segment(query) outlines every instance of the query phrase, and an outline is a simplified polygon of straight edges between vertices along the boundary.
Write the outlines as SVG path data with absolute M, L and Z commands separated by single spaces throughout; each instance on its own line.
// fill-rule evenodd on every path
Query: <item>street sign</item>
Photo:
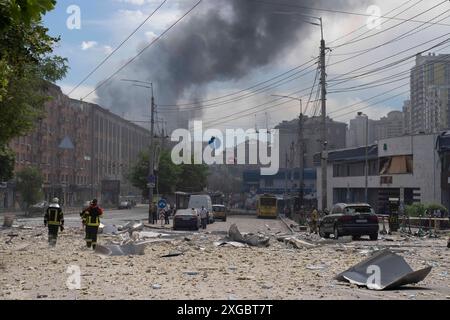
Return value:
M 152 184 L 155 184 L 156 183 L 156 179 L 155 175 L 149 175 L 148 178 L 148 182 Z
M 147 186 L 149 188 L 155 188 L 156 187 L 155 183 L 148 183 Z
M 162 209 L 166 208 L 167 204 L 166 200 L 162 199 L 160 201 L 159 199 L 158 206 L 161 210 Z

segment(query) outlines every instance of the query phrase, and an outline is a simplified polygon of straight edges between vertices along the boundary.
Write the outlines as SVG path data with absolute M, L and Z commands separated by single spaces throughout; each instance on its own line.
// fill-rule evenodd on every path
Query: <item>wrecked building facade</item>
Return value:
M 389 199 L 398 199 L 400 204 L 409 205 L 416 202 L 427 203 L 441 203 L 448 208 L 450 204 L 448 200 L 448 188 L 443 188 L 441 182 L 443 174 L 439 150 L 435 148 L 438 138 L 438 134 L 405 136 L 379 140 L 376 144 L 368 146 L 368 203 L 380 214 L 387 213 Z M 328 199 L 328 210 L 336 203 L 346 203 L 365 202 L 365 164 L 366 156 L 365 147 L 354 148 L 331 151 L 328 156 L 328 183 L 327 187 Z M 318 198 L 319 208 L 321 203 L 321 176 L 320 163 L 316 162 L 317 168 Z M 320 159 L 318 154 L 316 160 Z

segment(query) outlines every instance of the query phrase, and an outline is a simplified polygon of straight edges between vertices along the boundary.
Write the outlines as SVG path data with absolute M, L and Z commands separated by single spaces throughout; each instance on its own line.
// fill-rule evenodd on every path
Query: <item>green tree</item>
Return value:
M 171 159 L 171 154 L 168 150 L 163 150 L 160 155 L 159 166 L 157 173 L 158 190 L 160 194 L 168 193 L 172 193 L 178 190 L 189 192 L 196 192 L 201 191 L 207 186 L 208 168 L 206 165 L 175 165 Z M 138 161 L 132 168 L 128 177 L 133 186 L 140 189 L 145 197 L 148 195 L 147 179 L 149 170 L 149 157 L 148 153 L 141 153 Z
M 181 169 L 180 167 L 175 165 L 171 160 L 170 152 L 163 150 L 160 155 L 159 165 L 159 169 L 156 173 L 158 180 L 158 188 L 160 193 L 170 193 L 174 192 L 177 186 L 179 176 Z M 132 185 L 141 190 L 144 197 L 148 195 L 149 190 L 147 186 L 148 182 L 149 168 L 149 155 L 146 151 L 140 154 L 138 162 L 133 166 L 129 175 L 128 178 Z
M 13 178 L 13 174 L 15 158 L 14 154 L 12 150 L 5 146 L 0 146 L 0 182 L 3 181 L 7 181 Z
M 180 191 L 191 192 L 198 192 L 202 191 L 206 188 L 207 184 L 208 176 L 209 173 L 208 166 L 204 164 L 199 165 L 183 164 L 181 167 L 181 171 L 179 177 L 179 182 L 177 186 Z
M 33 167 L 29 167 L 24 169 L 17 173 L 17 189 L 21 195 L 27 209 L 31 205 L 41 200 L 43 196 L 42 185 L 44 181 L 43 177 L 39 169 Z
M 44 116 L 44 104 L 51 98 L 46 94 L 48 82 L 54 82 L 64 77 L 67 71 L 67 60 L 61 57 L 52 55 L 53 49 L 60 39 L 48 35 L 48 30 L 42 24 L 42 16 L 48 11 L 52 10 L 56 4 L 56 0 L 0 0 L 0 108 L 1 112 L 0 123 L 0 149 L 4 150 L 12 138 L 26 134 L 32 130 L 36 120 Z M 8 161 L 2 158 L 1 162 Z

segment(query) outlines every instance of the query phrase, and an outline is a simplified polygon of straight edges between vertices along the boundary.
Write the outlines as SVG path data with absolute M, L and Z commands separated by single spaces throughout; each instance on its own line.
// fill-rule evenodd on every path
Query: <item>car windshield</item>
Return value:
M 218 212 L 224 212 L 225 210 L 225 208 L 221 207 L 213 207 L 213 211 Z
M 349 214 L 362 213 L 374 213 L 373 209 L 371 207 L 367 206 L 356 206 L 352 207 L 346 207 L 345 209 L 345 213 Z

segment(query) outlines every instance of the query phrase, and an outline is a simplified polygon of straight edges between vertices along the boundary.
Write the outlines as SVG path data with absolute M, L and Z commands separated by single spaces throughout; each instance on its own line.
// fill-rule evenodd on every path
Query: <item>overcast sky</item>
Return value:
M 448 1 L 440 5 L 441 0 L 343 1 L 310 1 L 315 8 L 332 9 L 367 14 L 369 9 L 379 8 L 381 15 L 394 16 L 398 14 L 397 18 L 424 21 L 439 22 L 439 25 L 422 24 L 417 22 L 381 19 L 381 25 L 376 29 L 376 21 L 366 16 L 308 10 L 308 14 L 323 17 L 325 38 L 332 50 L 328 55 L 328 77 L 329 81 L 328 110 L 337 121 L 348 121 L 360 110 L 376 120 L 391 110 L 401 110 L 404 100 L 408 98 L 408 84 L 408 71 L 414 63 L 414 59 L 386 72 L 339 84 L 332 80 L 342 74 L 344 79 L 349 77 L 345 74 L 361 67 L 360 73 L 398 60 L 430 47 L 447 38 L 450 24 L 448 16 L 450 5 Z M 67 1 L 59 0 L 56 9 L 45 17 L 45 23 L 51 34 L 62 36 L 57 53 L 69 59 L 70 72 L 64 80 L 58 83 L 66 94 L 95 67 L 139 25 L 164 0 L 89 0 Z M 279 36 L 284 39 L 284 47 L 273 55 L 268 55 L 269 60 L 255 63 L 231 76 L 226 73 L 201 80 L 193 79 L 196 85 L 185 88 L 185 83 L 180 88 L 181 95 L 176 94 L 177 103 L 190 102 L 193 96 L 206 100 L 240 91 L 287 71 L 308 61 L 319 54 L 320 28 L 306 23 L 305 18 L 295 14 L 305 12 L 300 8 L 277 6 L 256 2 L 251 4 L 256 7 L 264 6 L 266 11 L 283 18 L 287 24 L 302 24 L 301 33 L 292 33 L 292 42 L 286 41 L 286 29 Z M 275 103 L 257 106 L 274 100 L 273 94 L 289 95 L 301 89 L 305 106 L 310 91 L 306 89 L 313 84 L 315 71 L 274 88 L 238 101 L 211 108 L 205 107 L 202 112 L 189 112 L 189 116 L 201 119 L 215 127 L 254 127 L 256 122 L 259 127 L 272 127 L 281 121 L 295 118 L 299 111 L 299 103 L 294 101 L 264 110 Z M 84 96 L 154 39 L 195 4 L 196 0 L 168 0 L 142 28 L 96 72 L 70 96 L 77 99 Z M 126 83 L 117 83 L 120 78 L 133 76 L 146 81 L 143 61 L 136 65 L 132 64 L 116 76 L 114 92 L 121 86 L 126 91 L 139 98 L 119 107 L 105 97 L 106 90 L 100 100 L 95 92 L 85 100 L 96 102 L 130 119 L 145 120 L 149 113 L 142 101 L 148 101 L 148 92 L 131 87 Z M 236 19 L 225 0 L 205 0 L 184 19 L 182 24 L 177 25 L 164 36 L 165 51 L 178 47 L 172 46 L 171 41 L 178 41 L 190 25 L 204 21 L 215 9 L 223 21 Z M 66 12 L 70 5 L 77 5 L 81 10 L 81 29 L 67 29 L 66 21 L 70 14 Z M 400 73 L 397 78 L 388 78 L 383 82 L 392 82 L 385 85 L 358 91 L 334 92 L 338 88 L 357 89 L 359 85 L 365 84 Z M 155 90 L 157 104 L 173 104 L 170 100 L 161 80 Z M 144 52 L 148 61 L 159 61 L 161 52 L 155 45 Z M 450 48 L 443 46 L 432 51 L 438 54 L 450 52 Z M 365 109 L 370 104 L 396 95 L 400 96 Z M 208 27 L 204 26 L 195 30 L 197 34 L 208 33 Z M 198 77 L 195 73 L 185 72 L 183 78 Z M 168 72 L 167 65 L 161 64 L 159 72 Z M 335 42 L 332 41 L 355 30 L 352 34 Z M 382 45 L 407 33 L 407 37 Z M 366 102 L 356 103 L 377 95 L 381 96 Z M 171 113 L 164 114 L 162 105 L 159 111 L 167 117 L 172 117 Z M 306 114 L 311 115 L 314 111 L 311 104 Z M 217 43 L 226 42 L 226 39 L 216 38 Z M 364 49 L 381 46 L 366 53 Z M 340 113 L 335 111 L 354 104 Z M 262 44 L 262 48 L 270 48 L 270 44 Z M 282 0 L 278 2 L 297 2 Z M 405 51 L 414 46 L 419 47 Z M 425 13 L 434 6 L 438 6 Z M 238 97 L 246 93 L 241 92 Z

